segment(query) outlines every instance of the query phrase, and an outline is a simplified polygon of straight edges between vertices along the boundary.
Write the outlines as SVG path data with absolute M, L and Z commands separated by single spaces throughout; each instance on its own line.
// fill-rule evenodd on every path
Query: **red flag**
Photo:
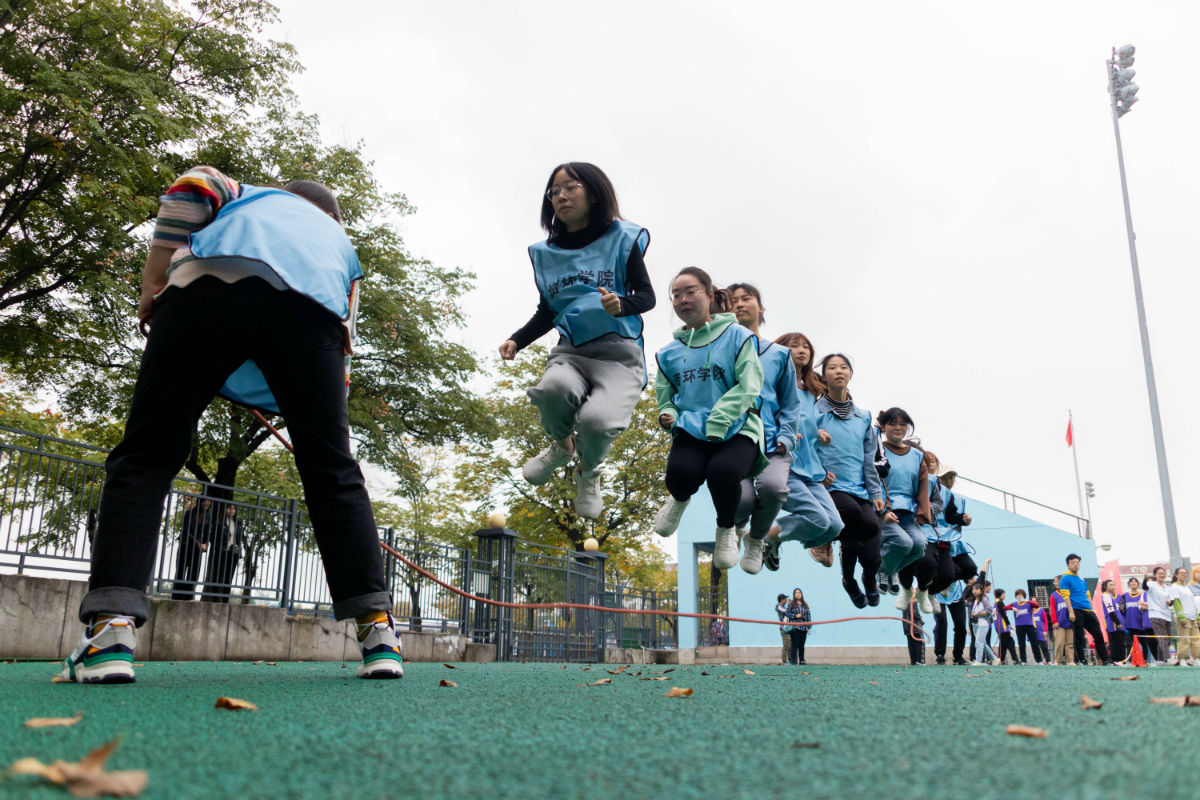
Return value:
M 1069 447 L 1073 445 L 1073 439 L 1072 422 L 1069 418 L 1068 427 L 1066 433 L 1066 442 Z

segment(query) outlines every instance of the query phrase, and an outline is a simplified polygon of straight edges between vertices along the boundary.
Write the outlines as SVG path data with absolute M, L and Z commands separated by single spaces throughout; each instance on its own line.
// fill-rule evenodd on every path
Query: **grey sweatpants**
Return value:
M 593 470 L 602 462 L 615 439 L 628 425 L 645 383 L 645 368 L 642 350 L 636 342 L 622 339 L 593 342 L 576 348 L 560 338 L 560 343 L 551 350 L 543 376 L 536 385 L 527 390 L 527 394 L 539 411 L 543 428 L 556 441 L 573 435 L 583 471 Z
M 741 486 L 741 495 L 736 517 L 738 526 L 743 528 L 749 520 L 749 535 L 756 539 L 762 539 L 766 536 L 788 497 L 788 478 L 794 454 L 790 453 L 773 453 L 768 455 L 768 466 L 754 478 L 743 479 Z

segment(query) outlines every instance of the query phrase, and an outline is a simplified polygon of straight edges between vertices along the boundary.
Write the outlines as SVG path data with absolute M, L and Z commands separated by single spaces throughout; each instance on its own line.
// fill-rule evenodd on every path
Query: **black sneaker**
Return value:
M 843 579 L 843 586 L 851 601 L 857 608 L 861 609 L 865 607 L 867 603 L 867 599 L 855 581 Z
M 944 657 L 938 657 L 936 660 L 936 665 L 946 665 L 946 662 Z
M 956 666 L 970 666 L 970 662 L 961 658 L 955 658 L 952 663 Z
M 779 539 L 768 536 L 763 556 L 763 565 L 770 571 L 778 571 L 780 567 L 780 550 L 781 544 Z
M 873 592 L 869 592 L 865 594 L 867 604 L 872 607 L 877 607 L 880 603 L 880 595 L 878 591 Z

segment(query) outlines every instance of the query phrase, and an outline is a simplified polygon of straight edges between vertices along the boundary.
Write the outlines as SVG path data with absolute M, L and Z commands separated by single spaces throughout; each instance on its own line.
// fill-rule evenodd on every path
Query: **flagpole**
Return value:
M 1080 513 L 1080 517 L 1085 518 L 1085 538 L 1091 539 L 1091 521 L 1089 516 L 1085 513 L 1083 496 L 1078 463 L 1077 453 L 1074 440 L 1073 421 L 1071 410 L 1068 409 L 1069 423 L 1068 428 L 1070 435 L 1070 447 L 1072 452 L 1077 488 L 1077 496 Z

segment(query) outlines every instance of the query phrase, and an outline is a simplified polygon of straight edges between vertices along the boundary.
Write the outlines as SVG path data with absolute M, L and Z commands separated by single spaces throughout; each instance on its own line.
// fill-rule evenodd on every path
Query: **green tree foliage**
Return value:
M 499 379 L 487 398 L 488 412 L 497 422 L 499 435 L 491 444 L 464 446 L 456 472 L 457 491 L 464 504 L 475 509 L 481 522 L 491 508 L 508 508 L 508 526 L 519 533 L 524 540 L 581 550 L 589 535 L 599 540 L 601 550 L 610 556 L 610 566 L 625 575 L 636 575 L 636 586 L 665 588 L 673 582 L 673 574 L 665 570 L 666 554 L 655 546 L 651 529 L 654 516 L 667 496 L 663 480 L 670 439 L 659 429 L 652 386 L 647 386 L 638 402 L 630 427 L 618 437 L 603 467 L 605 509 L 595 522 L 578 517 L 574 512 L 575 481 L 566 467 L 543 486 L 532 486 L 520 476 L 523 463 L 550 443 L 524 390 L 541 378 L 547 350 L 535 346 L 523 352 L 513 364 L 499 367 Z

